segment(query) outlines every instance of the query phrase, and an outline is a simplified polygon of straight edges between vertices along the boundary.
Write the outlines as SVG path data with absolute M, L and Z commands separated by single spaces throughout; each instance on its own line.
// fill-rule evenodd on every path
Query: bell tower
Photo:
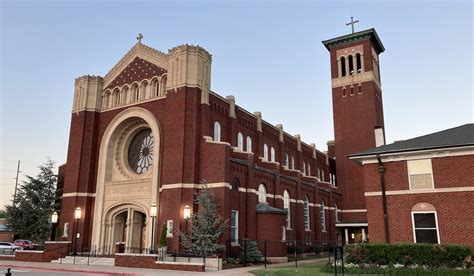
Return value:
M 354 153 L 376 147 L 385 140 L 383 132 L 384 124 L 379 56 L 385 50 L 375 30 L 371 29 L 355 32 L 353 27 L 355 22 L 351 19 L 352 33 L 324 41 L 322 42 L 330 53 L 333 112 L 336 163 L 337 173 L 336 178 L 338 187 L 343 194 L 342 221 L 346 226 L 352 223 L 360 230 L 367 222 L 364 193 L 362 168 L 347 158 L 348 155 Z M 366 229 L 362 229 L 362 237 L 364 237 Z M 375 139 L 376 131 L 381 138 Z M 346 227 L 345 232 L 346 238 L 348 234 Z

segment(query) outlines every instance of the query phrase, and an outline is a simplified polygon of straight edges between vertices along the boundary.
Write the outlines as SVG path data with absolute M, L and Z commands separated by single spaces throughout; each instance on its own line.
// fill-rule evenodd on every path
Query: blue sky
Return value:
M 306 143 L 315 142 L 319 150 L 325 150 L 327 140 L 333 139 L 332 110 L 329 68 L 329 54 L 320 41 L 349 33 L 351 28 L 345 26 L 352 16 L 359 20 L 356 31 L 375 27 L 387 51 L 380 57 L 386 132 L 388 142 L 409 138 L 473 121 L 473 5 L 471 1 L 253 1 L 198 1 L 153 1 L 15 1 L 1 0 L 0 5 L 1 10 L 0 139 L 0 207 L 12 197 L 17 159 L 22 160 L 22 173 L 37 174 L 36 166 L 42 163 L 47 155 L 61 165 L 66 159 L 74 78 L 87 74 L 103 75 L 134 45 L 137 32 L 144 35 L 143 43 L 163 51 L 184 43 L 201 45 L 213 55 L 212 80 L 211 89 L 224 96 L 234 94 L 237 103 L 252 112 L 261 111 L 265 120 L 274 124 L 282 123 L 286 132 L 300 134 Z

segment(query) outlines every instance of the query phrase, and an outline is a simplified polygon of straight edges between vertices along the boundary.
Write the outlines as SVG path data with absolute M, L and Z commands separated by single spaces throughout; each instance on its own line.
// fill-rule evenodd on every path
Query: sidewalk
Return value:
M 197 272 L 191 272 L 168 270 L 118 267 L 112 266 L 83 265 L 65 264 L 47 263 L 8 261 L 0 260 L 0 271 L 4 271 L 6 268 L 19 269 L 29 269 L 35 271 L 44 271 L 45 276 L 49 270 L 50 272 L 69 273 L 76 273 L 94 275 L 121 275 L 125 276 L 154 275 L 168 275 L 172 276 L 187 275 L 243 275 L 247 276 L 254 275 L 248 272 L 252 270 L 264 269 L 264 265 L 251 266 L 217 271 Z M 328 259 L 321 259 L 317 260 L 311 260 L 299 261 L 297 265 L 312 264 L 320 264 L 325 263 Z M 294 266 L 295 262 L 291 262 L 287 263 L 283 263 L 267 265 L 267 268 Z

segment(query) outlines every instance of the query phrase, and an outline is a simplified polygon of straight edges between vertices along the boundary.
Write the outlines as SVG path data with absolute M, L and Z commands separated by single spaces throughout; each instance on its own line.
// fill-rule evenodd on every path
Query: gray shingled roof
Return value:
M 272 207 L 265 203 L 258 203 L 256 208 L 256 212 L 259 213 L 263 213 L 270 214 L 268 213 L 279 214 L 284 214 L 288 213 L 284 210 L 278 208 Z
M 349 157 L 360 157 L 379 154 L 402 152 L 431 149 L 467 146 L 474 145 L 474 123 L 470 123 L 441 131 L 418 137 L 407 140 L 400 141 L 390 144 L 371 149 L 361 152 L 349 155 Z

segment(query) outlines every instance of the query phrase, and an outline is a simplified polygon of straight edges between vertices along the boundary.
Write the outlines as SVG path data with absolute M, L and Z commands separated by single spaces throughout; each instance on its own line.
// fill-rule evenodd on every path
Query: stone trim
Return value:
M 386 191 L 386 195 L 405 195 L 416 194 L 437 193 L 462 192 L 474 192 L 474 186 L 469 186 L 465 187 L 459 187 L 441 188 L 427 189 L 405 190 L 400 190 Z M 376 192 L 365 192 L 364 194 L 366 197 L 371 196 L 381 196 L 383 192 L 379 191 L 374 191 Z
M 78 192 L 71 192 L 69 193 L 64 193 L 62 196 L 63 198 L 68 197 L 96 197 L 96 194 L 94 193 Z
M 367 211 L 367 209 L 348 209 L 344 210 L 340 210 L 341 213 L 366 213 Z

